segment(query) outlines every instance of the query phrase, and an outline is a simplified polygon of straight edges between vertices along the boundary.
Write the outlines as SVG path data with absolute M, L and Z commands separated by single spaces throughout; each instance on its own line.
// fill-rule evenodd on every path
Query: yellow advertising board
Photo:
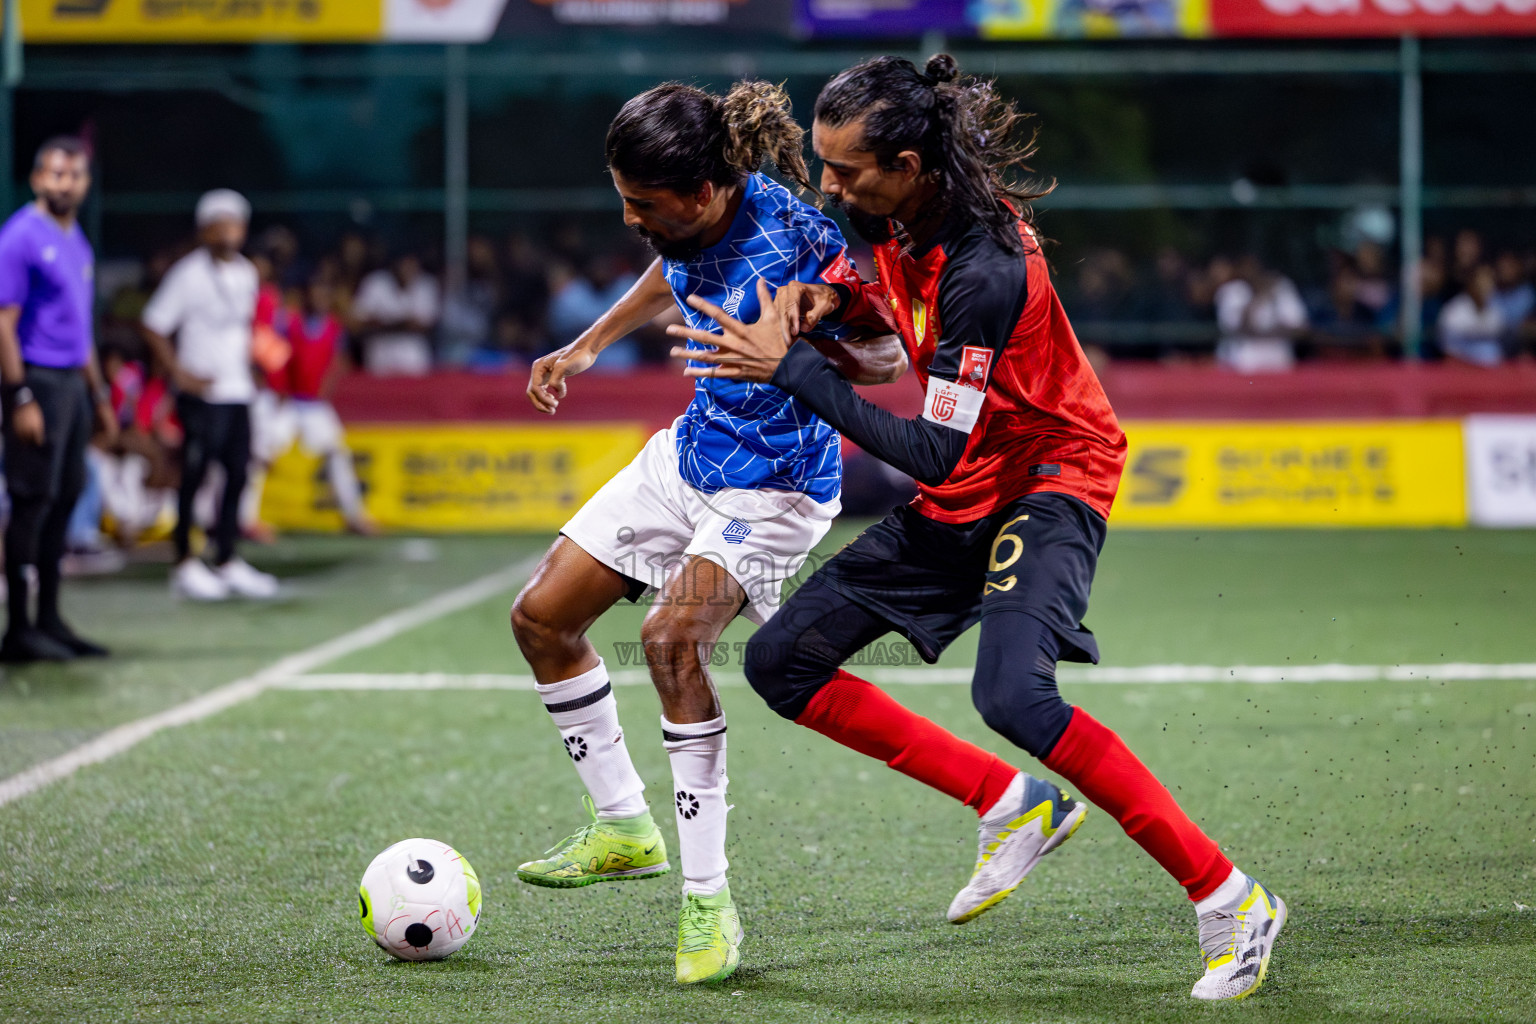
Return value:
M 1228 527 L 1461 526 L 1467 522 L 1462 424 L 1453 420 L 1361 422 L 1133 422 L 1125 425 L 1130 451 L 1111 520 L 1116 527 Z M 415 531 L 551 531 L 561 526 L 580 505 L 639 451 L 648 435 L 640 424 L 623 422 L 542 426 L 485 424 L 360 426 L 346 433 L 371 514 L 386 528 Z M 263 496 L 263 517 L 281 529 L 335 530 L 342 526 L 321 460 L 294 448 L 274 465 Z
M 1245 527 L 1294 526 L 1458 526 L 1466 524 L 1463 442 L 1459 420 L 1360 422 L 1141 422 L 1124 424 L 1129 441 L 1128 459 L 1110 521 L 1117 526 L 1222 526 Z
M 364 426 L 348 429 L 347 436 L 370 514 L 385 528 L 445 532 L 476 531 L 547 531 L 557 529 L 604 483 L 635 456 L 648 436 L 640 424 L 622 422 L 548 427 L 483 424 Z M 295 447 L 274 464 L 263 495 L 262 516 L 279 529 L 334 530 L 342 525 L 321 460 Z
M 383 34 L 383 0 L 19 0 L 23 38 L 29 43 L 239 42 L 261 40 L 328 41 L 377 41 Z

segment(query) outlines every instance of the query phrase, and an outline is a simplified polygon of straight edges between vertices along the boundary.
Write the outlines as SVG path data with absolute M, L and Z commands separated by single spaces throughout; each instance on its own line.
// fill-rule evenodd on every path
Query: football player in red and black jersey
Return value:
M 930 664 L 961 632 L 981 623 L 972 699 L 988 725 L 1040 760 L 1113 818 L 1186 889 L 1195 906 L 1206 970 L 1191 994 L 1202 999 L 1242 998 L 1261 984 L 1286 907 L 1265 888 L 1231 864 L 1116 734 L 1057 693 L 1056 661 L 1098 661 L 1098 644 L 1081 621 L 1125 456 L 1126 440 L 1057 298 L 1025 205 L 1043 192 L 1012 188 L 1006 177 L 1033 153 L 1014 141 L 1021 116 L 986 82 L 959 76 L 953 59 L 940 54 L 921 72 L 908 60 L 885 56 L 854 67 L 828 82 L 817 101 L 812 140 L 823 163 L 822 190 L 876 248 L 877 283 L 789 284 L 777 291 L 774 308 L 750 326 L 695 300 L 725 328 L 724 336 L 671 327 L 672 333 L 718 346 L 688 373 L 769 382 L 791 394 L 865 449 L 918 480 L 919 497 L 859 536 L 814 574 L 748 645 L 748 680 L 777 712 L 950 793 L 962 788 L 923 761 L 921 741 L 887 725 L 896 720 L 889 697 L 839 667 L 859 649 L 892 630 L 906 636 Z M 950 908 L 951 921 L 968 921 L 1005 897 L 1081 820 L 1081 806 L 1055 787 L 1021 774 L 982 821 L 977 871 Z M 899 331 L 926 397 L 922 416 L 906 420 L 864 401 L 814 347 L 793 340 L 825 318 Z

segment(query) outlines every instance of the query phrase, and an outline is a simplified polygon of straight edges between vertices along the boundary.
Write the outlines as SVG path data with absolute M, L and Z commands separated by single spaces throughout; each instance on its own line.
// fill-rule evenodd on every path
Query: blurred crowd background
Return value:
M 642 242 L 620 230 L 588 230 L 578 222 L 555 223 L 546 230 L 469 235 L 463 288 L 445 288 L 442 246 L 430 238 L 389 242 L 377 232 L 349 228 L 333 238 L 303 239 L 290 223 L 271 222 L 255 233 L 248 250 L 274 300 L 287 308 L 336 316 L 345 327 L 352 366 L 379 375 L 413 375 L 448 369 L 490 373 L 522 373 L 533 359 L 572 340 L 631 286 L 652 257 Z M 1106 359 L 1218 362 L 1246 372 L 1279 371 L 1308 360 L 1401 359 L 1399 269 L 1386 243 L 1353 226 L 1351 244 L 1320 248 L 1315 263 L 1292 269 L 1260 250 L 1193 251 L 1166 244 L 1144 259 L 1119 246 L 1092 247 L 1075 259 L 1054 259 L 1058 290 L 1082 340 Z M 1421 264 L 1423 359 L 1455 359 L 1488 366 L 1536 355 L 1536 243 L 1516 233 L 1492 236 L 1467 227 L 1448 235 L 1428 235 Z M 102 344 L 129 360 L 142 359 L 136 328 L 139 312 L 167 268 L 195 243 L 189 232 L 184 242 L 160 247 L 143 259 L 117 258 L 101 267 Z M 623 372 L 641 365 L 666 363 L 670 341 L 657 329 L 643 332 L 608 350 L 593 372 Z

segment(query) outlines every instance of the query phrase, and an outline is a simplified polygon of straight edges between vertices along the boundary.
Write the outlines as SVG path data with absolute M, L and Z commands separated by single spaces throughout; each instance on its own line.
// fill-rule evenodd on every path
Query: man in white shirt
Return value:
M 365 370 L 376 375 L 420 376 L 431 372 L 432 352 L 429 336 L 440 318 L 440 298 L 436 280 L 423 272 L 419 258 L 409 253 L 396 256 L 389 268 L 375 271 L 361 281 L 352 306 L 356 329 L 362 338 Z
M 1499 304 L 1495 301 L 1496 279 L 1494 270 L 1487 265 L 1479 265 L 1471 272 L 1466 290 L 1447 302 L 1440 312 L 1437 323 L 1440 343 L 1447 356 L 1477 365 L 1490 367 L 1498 365 L 1504 357 L 1502 339 L 1508 325 Z
M 1307 327 L 1308 321 L 1305 305 L 1295 285 L 1283 275 L 1265 268 L 1255 256 L 1248 255 L 1240 262 L 1238 275 L 1218 288 L 1214 297 L 1220 337 L 1217 348 L 1217 362 L 1242 373 L 1288 371 L 1294 366 L 1294 338 Z
M 256 391 L 251 367 L 253 322 L 259 282 L 255 266 L 242 255 L 250 214 L 250 204 L 237 193 L 223 188 L 202 195 L 196 207 L 196 220 L 201 246 L 173 265 L 143 311 L 140 333 L 169 372 L 177 394 L 177 413 L 184 431 L 183 467 L 174 540 L 177 563 L 171 578 L 173 593 L 194 600 L 222 600 L 232 595 L 263 598 L 277 595 L 277 579 L 252 567 L 237 556 L 240 498 L 246 483 L 251 444 L 250 405 Z M 222 467 L 224 483 L 213 534 L 213 568 L 191 555 L 190 544 L 195 498 L 211 464 Z

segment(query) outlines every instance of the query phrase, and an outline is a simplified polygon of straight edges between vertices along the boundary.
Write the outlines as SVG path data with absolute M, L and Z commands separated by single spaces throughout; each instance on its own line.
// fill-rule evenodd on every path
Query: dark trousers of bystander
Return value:
M 239 503 L 246 485 L 251 445 L 250 408 L 245 404 L 215 404 L 185 394 L 177 397 L 177 411 L 184 433 L 182 455 L 183 465 L 178 504 L 178 517 L 173 538 L 177 562 L 184 560 L 190 555 L 190 533 L 194 519 L 194 501 L 211 464 L 220 466 L 224 473 L 224 483 L 212 537 L 214 549 L 213 565 L 222 565 L 234 558 L 239 529 Z
M 5 571 L 8 589 L 8 637 L 19 638 L 32 625 L 28 599 L 29 588 L 25 566 L 35 566 L 38 581 L 36 627 L 52 634 L 63 629 L 59 610 L 60 568 L 70 516 L 82 490 L 86 475 L 85 452 L 92 432 L 92 411 L 88 386 L 80 369 L 26 366 L 25 383 L 35 397 L 44 420 L 44 442 L 40 445 L 18 439 L 13 431 L 13 409 L 5 408 L 4 446 L 6 482 L 13 509 L 4 536 Z

